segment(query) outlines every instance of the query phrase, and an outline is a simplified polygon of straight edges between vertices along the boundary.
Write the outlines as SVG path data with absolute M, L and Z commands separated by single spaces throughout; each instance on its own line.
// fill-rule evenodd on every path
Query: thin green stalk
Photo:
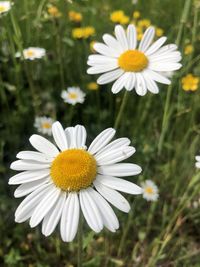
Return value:
M 164 113 L 162 123 L 162 128 L 160 137 L 158 145 L 158 154 L 160 155 L 162 150 L 163 144 L 168 127 L 170 115 L 169 117 L 170 102 L 173 88 L 172 84 L 170 84 L 167 91 L 167 96 L 164 109 Z M 177 46 L 180 46 L 181 41 L 183 33 L 184 28 L 187 21 L 188 16 L 190 8 L 191 2 L 191 0 L 185 0 L 185 2 L 181 19 L 178 33 L 176 41 Z
M 82 232 L 83 225 L 82 216 L 81 214 L 79 222 L 78 237 L 78 252 L 77 263 L 77 267 L 82 267 L 82 258 L 83 242 L 83 230 Z
M 128 97 L 128 91 L 126 90 L 124 94 L 123 98 L 119 111 L 117 115 L 117 117 L 114 124 L 114 128 L 117 130 L 119 127 L 120 123 L 122 119 L 124 110 L 127 103 Z

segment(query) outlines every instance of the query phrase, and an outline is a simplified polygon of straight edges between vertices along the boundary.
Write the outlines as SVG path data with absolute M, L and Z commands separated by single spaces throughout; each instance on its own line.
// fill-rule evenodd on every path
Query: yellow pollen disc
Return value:
M 48 129 L 52 127 L 51 126 L 50 124 L 46 122 L 47 123 L 43 123 L 42 126 L 42 128 Z
M 4 6 L 0 6 L 0 12 L 2 12 L 6 11 L 6 8 Z
M 128 50 L 119 56 L 118 63 L 119 67 L 124 70 L 130 72 L 139 72 L 146 68 L 148 64 L 148 59 L 143 52 L 136 50 Z
M 153 189 L 150 187 L 148 187 L 145 189 L 146 193 L 151 194 L 153 194 Z
M 52 179 L 55 185 L 65 191 L 78 191 L 81 189 L 86 188 L 91 185 L 96 176 L 97 168 L 96 161 L 93 156 L 86 151 L 81 149 L 70 149 L 62 152 L 56 157 L 52 163 L 50 173 Z
M 31 50 L 30 50 L 26 52 L 27 56 L 30 57 L 34 56 L 34 52 Z
M 77 94 L 75 93 L 69 93 L 69 98 L 74 99 L 78 98 L 77 97 Z

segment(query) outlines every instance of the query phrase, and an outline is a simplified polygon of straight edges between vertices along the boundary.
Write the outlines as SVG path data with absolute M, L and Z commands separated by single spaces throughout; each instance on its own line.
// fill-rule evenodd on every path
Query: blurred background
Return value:
M 147 27 L 151 25 L 156 26 L 156 39 L 164 35 L 168 38 L 167 43 L 176 43 L 183 56 L 181 70 L 168 74 L 173 78 L 172 86 L 159 85 L 160 92 L 157 96 L 149 93 L 143 97 L 137 96 L 135 92 L 131 91 L 117 135 L 130 138 L 137 151 L 132 160 L 143 168 L 142 176 L 131 178 L 139 185 L 150 179 L 156 185 L 158 197 L 152 202 L 141 196 L 136 197 L 128 196 L 133 210 L 127 215 L 117 211 L 121 228 L 114 234 L 105 230 L 99 234 L 94 234 L 84 223 L 84 250 L 83 254 L 85 267 L 100 266 L 148 267 L 161 266 L 200 267 L 200 172 L 195 167 L 195 156 L 200 153 L 200 90 L 199 86 L 200 66 L 200 2 L 193 0 L 122 0 L 81 0 L 77 1 L 57 0 L 21 0 L 12 2 L 8 10 L 0 3 L 0 166 L 0 266 L 34 267 L 61 266 L 76 267 L 77 249 L 76 239 L 73 243 L 62 243 L 58 232 L 47 238 L 41 235 L 39 227 L 32 230 L 27 223 L 19 224 L 14 223 L 14 213 L 21 200 L 13 198 L 14 186 L 8 186 L 8 179 L 16 173 L 8 169 L 18 151 L 30 149 L 28 138 L 35 132 L 51 138 L 50 125 L 57 118 L 65 127 L 82 123 L 88 130 L 88 143 L 103 129 L 113 126 L 124 92 L 114 95 L 110 92 L 111 84 L 100 86 L 96 84 L 96 76 L 86 75 L 88 55 L 94 53 L 93 46 L 96 41 L 101 41 L 104 33 L 112 34 L 115 24 L 121 24 L 125 27 L 130 23 L 137 25 L 138 42 Z M 84 102 L 73 105 L 60 95 L 70 87 L 79 87 L 84 94 Z M 26 51 L 31 46 L 46 49 L 33 60 L 34 49 Z M 166 118 L 163 124 L 164 109 Z M 159 141 L 162 132 L 162 142 Z

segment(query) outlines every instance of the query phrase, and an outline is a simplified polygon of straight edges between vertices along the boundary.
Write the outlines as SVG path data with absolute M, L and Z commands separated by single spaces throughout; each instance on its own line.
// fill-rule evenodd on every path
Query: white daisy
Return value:
M 11 2 L 9 1 L 0 1 L 0 14 L 2 14 L 8 12 L 11 8 Z
M 83 103 L 85 99 L 85 94 L 82 90 L 81 91 L 79 87 L 71 87 L 67 88 L 67 90 L 63 90 L 61 94 L 62 99 L 63 97 L 64 102 L 74 105 L 78 103 Z
M 87 70 L 88 74 L 97 74 L 104 73 L 98 78 L 97 83 L 100 84 L 106 84 L 115 81 L 112 87 L 112 92 L 116 94 L 124 88 L 130 92 L 134 87 L 137 94 L 142 96 L 146 94 L 148 90 L 156 95 L 160 91 L 156 83 L 157 82 L 165 84 L 170 84 L 170 79 L 159 73 L 178 70 L 181 66 L 179 62 L 181 59 L 181 54 L 177 50 L 177 46 L 174 44 L 163 45 L 167 39 L 166 37 L 162 37 L 152 44 L 153 38 L 154 40 L 155 31 L 154 27 L 149 27 L 145 32 L 142 39 L 137 48 L 137 35 L 135 25 L 129 25 L 126 33 L 121 25 L 117 25 L 115 28 L 115 38 L 109 34 L 104 34 L 103 39 L 105 43 L 94 43 L 94 49 L 101 55 L 90 55 L 87 62 L 91 67 Z
M 147 200 L 148 201 L 157 201 L 157 200 L 159 196 L 158 192 L 158 188 L 154 182 L 150 180 L 146 180 L 145 182 L 141 183 L 141 184 L 143 191 L 143 198 Z
M 200 156 L 196 156 L 195 159 L 196 159 L 196 163 L 195 164 L 196 168 L 200 168 Z
M 57 146 L 37 134 L 30 137 L 30 142 L 37 151 L 22 151 L 17 154 L 18 160 L 11 164 L 11 170 L 24 171 L 10 178 L 9 184 L 21 184 L 15 191 L 14 196 L 18 198 L 26 196 L 17 209 L 15 215 L 15 221 L 20 223 L 30 219 L 29 223 L 31 227 L 35 227 L 42 221 L 42 233 L 46 236 L 50 236 L 60 221 L 60 231 L 62 240 L 68 242 L 73 240 L 76 234 L 79 220 L 80 208 L 90 228 L 96 232 L 100 232 L 104 226 L 111 231 L 115 233 L 119 226 L 118 220 L 113 210 L 108 202 L 123 212 L 129 212 L 130 206 L 126 199 L 117 191 L 121 191 L 135 195 L 142 193 L 142 189 L 135 184 L 117 177 L 122 177 L 136 175 L 141 172 L 140 166 L 130 163 L 118 163 L 130 157 L 135 152 L 135 148 L 131 146 L 129 138 L 120 138 L 110 142 L 115 134 L 115 130 L 111 128 L 106 129 L 97 136 L 86 150 L 86 131 L 84 127 L 80 125 L 73 127 L 69 127 L 64 131 L 60 123 L 56 121 L 52 127 L 52 133 Z
M 44 48 L 34 47 L 30 47 L 23 50 L 23 55 L 24 59 L 32 60 L 39 59 L 40 59 L 46 55 L 46 50 Z M 21 55 L 20 51 L 19 53 L 18 51 L 16 54 L 16 57 L 20 57 Z
M 51 127 L 52 129 L 52 125 L 54 121 L 52 118 L 44 116 L 40 116 L 42 117 L 36 117 L 35 120 L 34 127 L 37 128 L 38 132 L 42 133 L 43 134 L 51 135 L 52 134 Z

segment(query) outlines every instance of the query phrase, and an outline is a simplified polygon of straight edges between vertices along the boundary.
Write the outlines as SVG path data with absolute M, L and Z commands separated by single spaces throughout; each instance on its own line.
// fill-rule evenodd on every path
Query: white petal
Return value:
M 48 157 L 48 156 L 42 153 L 33 151 L 23 151 L 19 152 L 16 156 L 17 158 L 25 160 L 32 160 L 44 163 L 51 163 L 52 161 L 52 157 Z
M 94 55 L 90 55 L 88 58 L 87 64 L 91 66 L 100 65 L 104 64 L 102 65 L 111 64 L 109 63 L 114 64 L 112 63 L 116 64 L 117 63 L 117 59 L 115 58 L 104 56 L 96 54 Z
M 143 76 L 145 79 L 146 85 L 148 90 L 154 94 L 157 94 L 159 91 L 159 89 L 157 85 L 148 73 L 143 72 Z
M 41 152 L 47 155 L 48 156 L 52 157 L 56 157 L 59 153 L 59 152 L 55 145 L 54 145 L 49 141 L 45 138 L 39 135 L 35 135 L 35 134 L 31 136 L 29 140 L 31 144 L 34 148 L 40 152 Z
M 65 242 L 69 242 L 73 240 L 77 232 L 79 220 L 79 215 L 80 211 L 79 202 L 78 198 L 77 193 L 69 193 L 67 198 L 64 204 L 63 210 L 61 218 L 60 230 L 62 239 Z
M 101 215 L 97 206 L 93 200 L 88 190 L 88 189 L 84 190 L 81 190 L 79 194 L 80 199 L 81 209 L 86 220 L 90 228 L 94 231 L 98 233 L 99 232 L 103 229 L 103 223 Z
M 120 43 L 111 35 L 109 34 L 104 34 L 103 37 L 103 39 L 106 45 L 111 48 L 114 49 L 118 50 L 119 53 L 122 53 L 124 50 Z
M 196 162 L 195 165 L 196 168 L 200 168 L 200 162 Z
M 98 165 L 108 165 L 116 163 L 124 160 L 130 157 L 135 152 L 135 148 L 133 147 L 129 147 L 130 146 L 126 147 L 121 147 L 123 148 L 119 150 L 119 148 L 117 148 L 114 152 L 113 150 L 109 152 L 105 153 L 101 153 L 100 155 L 96 155 L 95 158 L 97 162 Z
M 99 183 L 101 183 L 106 186 L 113 189 L 123 192 L 135 195 L 140 194 L 142 194 L 142 188 L 131 182 L 127 181 L 123 179 L 118 178 L 110 176 L 106 176 L 98 175 L 96 178 Z
M 124 72 L 122 69 L 118 69 L 111 71 L 101 75 L 97 80 L 97 83 L 100 84 L 106 84 L 111 82 L 115 80 L 121 76 Z
M 157 55 L 155 56 L 161 55 L 159 56 L 163 55 L 162 56 L 166 54 L 170 53 L 177 50 L 177 45 L 173 44 L 170 44 L 166 45 L 160 48 L 150 55 L 152 56 Z
M 154 63 L 158 62 L 163 63 L 169 62 L 174 63 L 179 62 L 182 58 L 181 53 L 178 51 L 174 52 L 165 53 L 164 55 L 158 55 L 155 53 L 154 55 L 150 56 L 149 57 L 149 62 L 150 64 L 156 62 Z
M 150 63 L 149 66 L 150 69 L 156 71 L 162 72 L 163 71 L 174 71 L 179 69 L 183 66 L 179 63 Z
M 136 82 L 135 89 L 137 94 L 141 96 L 144 96 L 147 92 L 146 84 L 144 79 L 140 73 L 136 73 Z
M 94 190 L 95 189 L 90 188 L 90 195 L 93 199 L 93 200 L 96 204 L 100 212 L 102 217 L 103 223 L 111 232 L 115 232 L 119 227 L 119 223 L 117 218 L 113 210 L 105 199 L 98 193 Z
M 106 129 L 99 134 L 93 141 L 89 147 L 88 150 L 91 154 L 95 154 L 96 153 L 105 146 L 109 143 L 114 136 L 116 131 L 114 131 L 116 130 L 112 128 L 108 128 Z
M 50 181 L 49 177 L 47 177 L 39 180 L 26 183 L 19 186 L 17 188 L 14 192 L 14 194 L 15 198 L 19 198 L 29 194 L 39 188 L 41 185 L 46 184 Z
M 44 197 L 35 209 L 32 216 L 31 215 L 30 223 L 29 223 L 32 228 L 38 225 L 51 208 L 56 202 L 59 196 L 60 196 L 61 190 L 56 187 L 53 184 L 51 189 Z
M 97 65 L 89 68 L 87 71 L 88 74 L 98 74 L 103 73 L 109 71 L 111 71 L 117 68 L 118 68 L 118 64 L 116 61 L 115 63 L 103 64 L 105 65 L 101 64 L 103 65 Z
M 61 192 L 61 193 L 56 204 L 52 207 L 44 218 L 43 222 L 42 223 L 42 233 L 46 236 L 48 236 L 52 234 L 56 227 L 60 219 L 62 212 L 66 197 L 66 193 L 65 192 Z
M 195 156 L 196 161 L 200 161 L 200 156 Z
M 127 73 L 127 79 L 125 85 L 125 87 L 127 91 L 131 91 L 134 87 L 135 86 L 135 82 L 136 78 L 135 79 L 135 74 L 131 72 Z
M 128 73 L 125 73 L 121 75 L 114 83 L 111 89 L 111 91 L 115 94 L 121 91 L 125 85 L 126 83 L 127 76 L 126 74 Z
M 119 138 L 115 140 L 110 143 L 100 150 L 98 152 L 96 155 L 97 157 L 97 155 L 101 155 L 103 153 L 107 153 L 111 151 L 111 150 L 115 151 L 117 148 L 121 149 L 122 147 L 122 150 L 124 146 L 129 146 L 130 144 L 130 140 L 127 138 Z
M 167 38 L 164 36 L 160 38 L 149 47 L 145 53 L 146 56 L 148 56 L 154 53 L 166 42 Z
M 167 85 L 171 84 L 171 81 L 169 79 L 162 75 L 157 72 L 152 71 L 152 70 L 147 69 L 143 71 L 143 74 L 146 74 L 151 77 L 154 81 L 165 84 L 169 84 Z
M 11 169 L 14 170 L 21 171 L 28 170 L 26 171 L 31 170 L 48 169 L 50 166 L 50 164 L 40 163 L 35 161 L 29 160 L 19 160 L 12 162 L 12 164 L 10 166 Z
M 155 33 L 155 28 L 153 27 L 149 27 L 145 32 L 139 45 L 139 50 L 145 52 L 149 47 L 153 40 Z
M 142 170 L 140 166 L 135 164 L 129 163 L 120 163 L 116 164 L 103 166 L 100 166 L 98 169 L 98 173 L 104 175 L 112 176 L 116 176 L 120 177 L 127 176 L 137 175 L 137 174 L 141 173 Z
M 75 131 L 75 127 L 67 127 L 65 130 L 65 132 L 66 134 L 69 147 L 70 148 L 76 148 L 76 142 Z
M 18 207 L 15 213 L 15 221 L 19 223 L 26 221 L 29 217 L 30 218 L 36 206 L 50 189 L 51 189 L 52 185 L 44 184 L 34 191 L 28 196 L 24 199 Z
M 13 176 L 9 179 L 9 184 L 13 184 L 12 185 L 16 184 L 20 184 L 34 181 L 42 179 L 48 176 L 49 176 L 50 172 L 49 169 L 43 169 L 45 170 L 31 171 L 25 171 L 20 173 Z
M 109 202 L 114 206 L 120 210 L 124 212 L 128 213 L 130 209 L 130 206 L 128 202 L 121 194 L 114 190 L 108 187 L 107 187 L 100 183 L 96 180 L 94 182 L 95 187 L 100 194 Z
M 76 145 L 77 148 L 83 148 L 83 149 L 85 148 L 86 138 L 87 136 L 86 131 L 84 126 L 80 125 L 76 125 L 75 128 L 75 133 Z
M 127 35 L 128 45 L 130 50 L 134 50 L 136 48 L 137 44 L 137 34 L 136 29 L 134 25 L 129 25 L 127 29 Z
M 128 50 L 128 44 L 126 35 L 124 30 L 122 26 L 121 25 L 117 25 L 116 27 L 115 25 L 115 35 L 119 43 L 120 43 L 124 50 Z
M 63 151 L 67 149 L 68 149 L 68 145 L 66 135 L 64 130 L 61 124 L 59 124 L 61 123 L 57 121 L 53 123 L 52 128 L 52 133 L 55 141 L 58 147 L 61 151 Z
M 95 51 L 96 50 L 99 53 L 106 56 L 111 57 L 115 57 L 117 58 L 120 54 L 120 52 L 115 49 L 113 49 L 109 47 L 102 43 L 95 43 L 93 47 Z

